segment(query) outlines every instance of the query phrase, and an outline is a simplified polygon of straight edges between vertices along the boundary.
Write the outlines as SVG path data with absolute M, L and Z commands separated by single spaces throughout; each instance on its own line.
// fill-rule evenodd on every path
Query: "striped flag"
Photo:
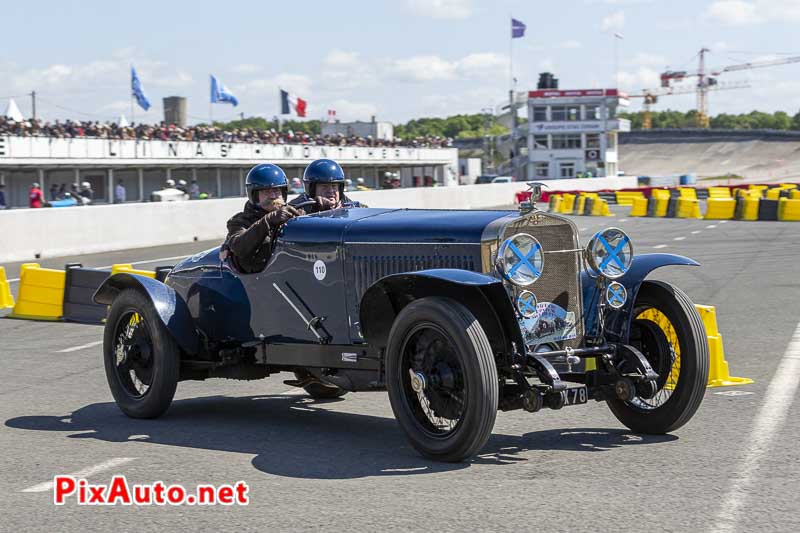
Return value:
M 306 107 L 307 103 L 306 100 L 300 98 L 288 92 L 281 89 L 280 91 L 281 103 L 281 114 L 288 115 L 293 109 L 298 117 L 306 117 Z

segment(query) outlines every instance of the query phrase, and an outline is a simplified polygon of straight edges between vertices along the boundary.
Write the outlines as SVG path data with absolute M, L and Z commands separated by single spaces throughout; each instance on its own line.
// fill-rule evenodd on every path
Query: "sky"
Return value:
M 135 108 L 134 121 L 157 122 L 163 118 L 162 97 L 187 96 L 190 122 L 237 119 L 240 114 L 270 118 L 279 113 L 279 86 L 307 100 L 309 118 L 323 118 L 331 108 L 342 121 L 378 119 L 399 123 L 415 118 L 478 112 L 506 101 L 510 85 L 509 58 L 511 54 L 517 90 L 535 89 L 539 71 L 552 71 L 565 89 L 616 87 L 633 94 L 659 85 L 658 74 L 665 69 L 696 70 L 698 49 L 711 48 L 707 62 L 711 68 L 800 54 L 800 0 L 593 0 L 551 1 L 532 0 L 254 1 L 149 1 L 123 2 L 30 0 L 4 3 L 0 81 L 0 113 L 12 95 L 25 116 L 31 116 L 30 91 L 37 91 L 37 115 L 46 119 L 116 120 L 122 114 L 131 120 L 130 65 L 135 66 L 152 106 L 148 112 Z M 713 92 L 710 97 L 710 114 L 784 110 L 792 115 L 800 111 L 800 62 L 776 67 L 723 74 L 719 81 L 746 83 L 748 88 Z M 239 107 L 209 103 L 209 74 L 214 74 L 239 98 Z M 691 109 L 695 104 L 694 94 L 664 97 L 654 109 Z M 527 24 L 525 37 L 510 42 L 510 16 Z M 641 99 L 632 99 L 631 110 L 639 109 Z

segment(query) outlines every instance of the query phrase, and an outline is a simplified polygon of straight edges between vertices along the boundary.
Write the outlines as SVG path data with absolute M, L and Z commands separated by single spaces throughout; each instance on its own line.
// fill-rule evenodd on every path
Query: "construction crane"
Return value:
M 662 88 L 670 88 L 673 81 L 681 81 L 687 78 L 698 77 L 696 88 L 697 100 L 697 115 L 698 127 L 709 128 L 708 103 L 707 95 L 709 90 L 718 85 L 717 77 L 724 73 L 738 71 L 776 66 L 800 62 L 800 56 L 744 63 L 727 66 L 719 69 L 712 69 L 708 72 L 705 64 L 706 54 L 712 50 L 704 47 L 699 51 L 699 66 L 697 71 L 665 71 L 660 76 Z
M 642 93 L 628 95 L 628 98 L 643 98 L 643 122 L 642 129 L 652 129 L 652 105 L 657 104 L 660 97 L 673 95 L 690 94 L 696 91 L 696 87 L 690 86 L 679 86 L 677 87 L 669 87 L 658 89 L 645 89 Z M 730 82 L 726 83 L 717 83 L 707 89 L 713 91 L 737 89 L 750 87 L 749 83 L 745 82 Z

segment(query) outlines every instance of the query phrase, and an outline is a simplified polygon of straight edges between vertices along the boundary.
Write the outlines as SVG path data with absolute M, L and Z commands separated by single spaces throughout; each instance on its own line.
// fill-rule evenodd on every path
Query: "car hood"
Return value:
M 324 242 L 353 243 L 357 242 L 372 243 L 478 243 L 487 225 L 501 218 L 519 216 L 517 211 L 461 210 L 392 209 L 365 208 L 345 208 L 298 218 L 290 221 L 283 228 L 282 239 L 287 242 L 300 242 L 320 243 Z

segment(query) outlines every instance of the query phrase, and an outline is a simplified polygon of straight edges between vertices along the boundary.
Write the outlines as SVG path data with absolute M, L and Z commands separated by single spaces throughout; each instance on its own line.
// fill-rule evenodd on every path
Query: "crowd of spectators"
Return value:
M 65 121 L 45 122 L 39 119 L 16 121 L 0 116 L 0 135 L 13 135 L 29 137 L 131 139 L 173 141 L 204 141 L 236 143 L 285 144 L 306 144 L 313 145 L 391 147 L 435 148 L 452 146 L 452 139 L 438 136 L 429 136 L 406 139 L 397 137 L 390 141 L 371 137 L 347 136 L 341 134 L 325 135 L 288 130 L 241 128 L 243 129 L 224 130 L 218 127 L 205 125 L 181 127 L 163 122 L 157 125 L 135 124 L 124 126 L 111 122 L 65 120 Z

